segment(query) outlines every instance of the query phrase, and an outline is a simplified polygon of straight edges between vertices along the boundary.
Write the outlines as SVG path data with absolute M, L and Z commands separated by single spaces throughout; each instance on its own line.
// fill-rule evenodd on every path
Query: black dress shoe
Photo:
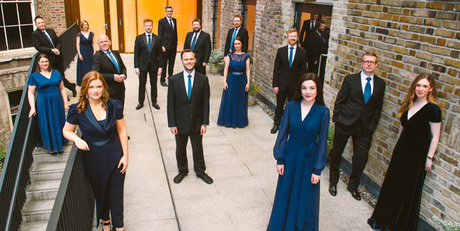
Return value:
M 166 87 L 168 86 L 165 81 L 163 81 L 159 84 L 161 84 L 161 86 Z
M 77 93 L 76 88 L 76 84 L 73 84 L 73 88 L 71 89 L 73 97 L 76 97 Z
M 279 130 L 279 126 L 278 125 L 274 125 L 270 132 L 272 133 L 270 134 L 274 134 Z
M 186 172 L 180 172 L 173 180 L 173 182 L 177 184 L 181 182 L 185 177 L 188 173 Z
M 213 179 L 205 173 L 203 173 L 196 176 L 201 179 L 206 183 L 209 184 L 211 184 L 213 183 Z
M 160 110 L 160 106 L 156 103 L 154 103 L 153 106 L 155 109 Z
M 145 104 L 138 104 L 135 109 L 137 110 L 141 109 L 144 105 Z
M 359 201 L 361 200 L 361 197 L 357 189 L 351 189 L 347 187 L 347 189 L 351 194 L 353 198 Z
M 335 185 L 330 185 L 329 188 L 329 192 L 332 196 L 336 196 L 337 194 L 337 186 Z

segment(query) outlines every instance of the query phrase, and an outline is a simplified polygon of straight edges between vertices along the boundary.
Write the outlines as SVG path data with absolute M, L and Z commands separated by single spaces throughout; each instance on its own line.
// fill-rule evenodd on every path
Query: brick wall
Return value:
M 460 3 L 456 1 L 367 0 L 318 0 L 317 3 L 327 3 L 333 5 L 328 60 L 326 70 L 324 95 L 326 103 L 332 110 L 336 95 L 345 76 L 360 71 L 360 61 L 364 50 L 375 51 L 379 57 L 380 65 L 377 72 L 387 83 L 383 112 L 373 142 L 365 174 L 377 183 L 382 184 L 397 137 L 399 121 L 395 116 L 411 82 L 418 73 L 427 72 L 435 76 L 443 115 L 441 137 L 432 172 L 427 174 L 422 200 L 421 217 L 434 227 L 438 227 L 432 219 L 433 214 L 449 221 L 459 221 L 458 212 L 460 208 L 460 134 L 460 59 Z M 261 87 L 261 95 L 273 104 L 276 97 L 272 90 L 272 71 L 277 48 L 286 45 L 286 32 L 293 25 L 295 4 L 290 0 L 258 0 L 256 8 L 255 36 L 254 41 L 254 79 Z M 222 0 L 221 31 L 221 46 L 223 50 L 227 31 L 231 26 L 231 17 L 234 13 L 241 12 L 240 0 Z M 343 154 L 346 159 L 351 160 L 352 147 L 348 146 Z M 304 1 L 312 4 L 316 1 Z
M 459 59 L 460 43 L 460 3 L 452 1 L 425 1 L 349 0 L 348 2 L 336 3 L 334 7 L 327 73 L 325 91 L 326 102 L 331 106 L 345 76 L 359 71 L 361 58 L 364 49 L 375 51 L 379 57 L 380 65 L 377 72 L 387 83 L 383 113 L 373 140 L 372 148 L 365 173 L 378 183 L 382 184 L 397 137 L 399 121 L 395 116 L 405 96 L 411 81 L 420 73 L 431 73 L 436 79 L 443 116 L 442 130 L 433 171 L 427 174 L 422 200 L 421 217 L 436 228 L 431 216 L 435 215 L 450 220 L 459 220 L 458 215 L 460 208 L 460 170 L 458 161 L 460 160 L 460 105 L 460 63 Z M 345 155 L 349 160 L 351 150 Z
M 36 16 L 39 15 L 44 18 L 46 24 L 46 28 L 53 28 L 58 35 L 66 29 L 65 5 L 64 0 L 40 0 L 36 2 Z

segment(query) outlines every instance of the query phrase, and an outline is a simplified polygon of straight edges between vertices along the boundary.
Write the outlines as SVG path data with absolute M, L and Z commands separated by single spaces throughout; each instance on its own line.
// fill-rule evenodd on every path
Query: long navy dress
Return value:
M 389 166 L 372 217 L 368 219 L 368 223 L 374 230 L 393 230 L 416 231 L 418 221 L 422 191 L 426 174 L 425 167 L 431 139 L 431 133 L 430 122 L 436 123 L 441 122 L 441 112 L 438 106 L 431 103 L 427 103 L 408 120 L 407 111 L 402 114 L 401 119 L 401 124 L 404 128 L 395 146 Z
M 67 122 L 74 125 L 78 125 L 82 133 L 82 139 L 86 141 L 89 147 L 89 151 L 83 151 L 85 174 L 93 189 L 96 201 L 97 213 L 97 219 L 109 220 L 108 214 L 110 209 L 112 217 L 112 224 L 119 228 L 123 227 L 123 194 L 125 174 L 120 173 L 122 167 L 116 168 L 123 154 L 123 152 L 116 125 L 116 121 L 123 118 L 123 106 L 119 100 L 109 99 L 106 105 L 106 120 L 97 121 L 88 105 L 84 112 L 79 113 L 77 108 L 78 104 L 71 105 L 68 113 Z
M 248 53 L 240 54 L 233 54 L 228 54 L 230 60 L 227 77 L 228 89 L 223 91 L 217 123 L 219 126 L 236 127 L 242 128 L 248 126 L 248 92 L 245 91 L 245 87 L 247 83 L 246 66 L 246 61 L 249 57 Z
M 306 117 L 302 121 L 301 116 L 301 101 L 292 101 L 287 103 L 277 139 L 274 149 L 274 156 L 278 164 L 284 164 L 284 175 L 279 175 L 273 208 L 267 230 L 274 231 L 290 231 L 299 230 L 310 231 L 319 229 L 319 213 L 320 181 L 316 184 L 311 183 L 312 174 L 320 175 L 325 166 L 326 159 L 328 131 L 330 118 L 330 114 L 329 109 L 316 103 L 312 107 Z
M 81 32 L 80 32 L 76 35 L 80 37 L 80 53 L 83 57 L 83 61 L 81 61 L 78 57 L 77 60 L 77 85 L 80 86 L 83 78 L 90 70 L 91 72 L 92 62 L 92 57 L 94 52 L 93 45 L 93 38 L 94 34 L 90 31 L 87 39 Z
M 65 122 L 65 112 L 63 99 L 60 88 L 60 84 L 62 80 L 61 74 L 56 70 L 52 70 L 50 79 L 37 72 L 31 74 L 28 80 L 28 85 L 32 86 L 36 86 L 36 118 L 38 122 L 38 128 L 39 132 L 36 133 L 36 145 L 52 152 L 56 152 L 63 153 L 63 148 L 68 142 L 63 136 L 62 132 Z

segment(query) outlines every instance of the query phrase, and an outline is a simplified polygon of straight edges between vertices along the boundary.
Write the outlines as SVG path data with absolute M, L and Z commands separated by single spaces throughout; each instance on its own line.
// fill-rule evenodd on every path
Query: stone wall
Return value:
M 36 5 L 36 11 L 35 15 L 43 17 L 46 23 L 46 28 L 53 28 L 58 36 L 61 33 L 66 30 L 66 26 L 65 5 L 64 0 L 37 0 Z
M 425 72 L 431 73 L 436 79 L 440 102 L 442 106 L 443 120 L 440 143 L 435 156 L 433 171 L 427 174 L 423 195 L 420 217 L 434 227 L 438 227 L 432 219 L 433 214 L 448 221 L 459 221 L 458 212 L 460 208 L 460 134 L 460 59 L 460 3 L 456 1 L 365 0 L 327 0 L 317 1 L 305 0 L 306 3 L 327 3 L 333 6 L 328 58 L 326 70 L 324 95 L 327 106 L 332 110 L 336 95 L 345 76 L 360 71 L 360 61 L 364 50 L 376 51 L 380 65 L 377 72 L 387 83 L 383 112 L 373 142 L 365 174 L 378 184 L 382 183 L 396 142 L 399 125 L 399 121 L 395 116 L 411 82 L 417 74 Z M 293 25 L 295 4 L 290 0 L 258 0 L 256 8 L 255 36 L 254 41 L 254 79 L 261 87 L 261 95 L 271 103 L 275 103 L 275 96 L 272 89 L 272 71 L 277 48 L 286 45 L 286 32 Z M 222 50 L 228 29 L 232 27 L 231 18 L 233 14 L 241 12 L 241 2 L 237 0 L 222 0 L 221 31 L 220 41 Z M 349 144 L 344 153 L 344 158 L 351 160 L 352 149 Z

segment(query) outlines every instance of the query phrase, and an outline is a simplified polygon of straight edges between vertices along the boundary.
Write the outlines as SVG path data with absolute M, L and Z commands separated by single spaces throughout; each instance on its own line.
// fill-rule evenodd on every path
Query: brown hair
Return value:
M 241 37 L 237 36 L 237 38 L 236 36 L 232 45 L 232 55 L 235 51 L 235 47 L 234 45 L 236 40 L 240 41 L 242 45 L 241 50 L 242 51 L 244 51 L 244 44 Z
M 153 20 L 149 18 L 147 18 L 143 20 L 143 24 L 150 22 L 151 22 L 153 26 Z
M 195 57 L 195 52 L 193 50 L 189 49 L 184 49 L 181 53 L 181 59 L 182 61 L 183 54 L 186 53 L 193 53 Z
M 362 56 L 361 58 L 363 59 L 365 55 L 366 56 L 372 56 L 376 58 L 376 62 L 378 63 L 378 57 L 375 53 L 370 51 L 366 51 Z
M 43 53 L 40 53 L 37 57 L 37 63 L 36 72 L 41 72 L 42 70 L 39 64 L 40 59 L 44 58 L 48 60 L 49 62 L 49 59 L 47 55 Z M 51 73 L 52 68 L 51 70 L 51 64 L 49 64 L 48 68 L 48 72 L 49 70 Z
M 320 21 L 315 24 L 315 29 L 317 29 L 322 25 L 320 24 L 325 24 L 325 21 L 321 20 L 318 20 Z
M 397 118 L 400 118 L 404 112 L 408 111 L 413 105 L 413 104 L 416 99 L 415 92 L 415 88 L 417 84 L 420 80 L 425 79 L 429 82 L 432 89 L 433 90 L 428 93 L 427 98 L 428 102 L 435 104 L 439 107 L 440 107 L 439 103 L 437 101 L 437 91 L 435 85 L 435 81 L 433 76 L 427 73 L 422 73 L 417 76 L 410 85 L 409 90 L 407 94 L 397 115 Z
M 315 102 L 319 104 L 320 105 L 325 106 L 323 98 L 323 85 L 320 78 L 314 73 L 310 72 L 301 76 L 297 84 L 293 99 L 295 101 L 300 101 L 303 99 L 301 91 L 302 86 L 303 82 L 310 80 L 311 80 L 316 84 L 317 94 L 315 100 Z
M 165 10 L 169 9 L 173 10 L 173 7 L 169 5 L 167 6 L 165 6 Z
M 193 20 L 192 23 L 193 25 L 193 22 L 197 22 L 201 25 L 200 26 L 202 25 L 202 21 L 199 19 L 197 18 Z
M 88 31 L 90 27 L 90 26 L 87 20 L 82 20 L 80 24 L 80 30 L 83 30 L 83 26 L 85 22 L 88 26 Z
M 105 110 L 106 108 L 106 103 L 109 99 L 109 95 L 107 91 L 108 87 L 108 86 L 105 80 L 101 74 L 95 71 L 89 71 L 83 78 L 81 85 L 79 103 L 77 107 L 79 113 L 80 113 L 86 110 L 86 107 L 88 103 L 87 95 L 90 83 L 95 80 L 100 80 L 102 83 L 104 89 L 101 98 L 102 102 L 102 106 Z

